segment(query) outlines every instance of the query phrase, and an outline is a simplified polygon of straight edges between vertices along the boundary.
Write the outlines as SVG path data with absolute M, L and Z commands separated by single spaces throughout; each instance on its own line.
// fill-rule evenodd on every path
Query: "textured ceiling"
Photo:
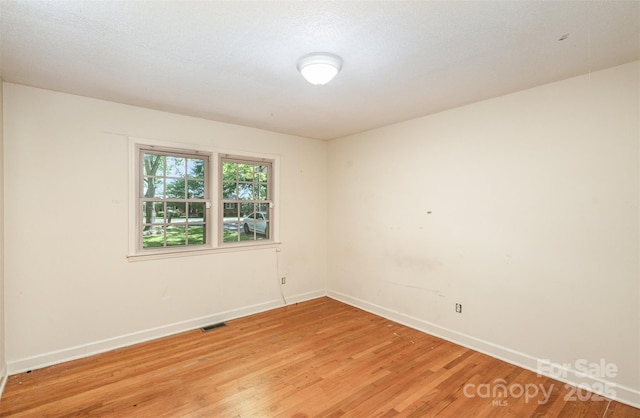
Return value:
M 590 1 L 410 1 L 356 2 L 334 1 L 255 2 L 233 1 L 0 1 L 0 75 L 6 81 L 313 138 L 331 139 L 640 59 L 640 1 Z M 344 58 L 344 68 L 330 84 L 321 87 L 308 84 L 296 70 L 296 59 L 312 51 L 328 51 Z

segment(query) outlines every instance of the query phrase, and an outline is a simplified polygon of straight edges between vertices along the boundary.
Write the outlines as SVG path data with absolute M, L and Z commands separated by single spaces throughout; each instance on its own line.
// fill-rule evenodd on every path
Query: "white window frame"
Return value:
M 273 194 L 273 183 L 274 162 L 273 159 L 249 157 L 245 155 L 233 155 L 220 153 L 218 157 L 218 185 L 219 189 L 218 198 L 218 207 L 225 209 L 228 202 L 238 206 L 238 211 L 241 205 L 251 205 L 255 204 L 267 206 L 266 210 L 267 214 L 267 237 L 258 239 L 256 235 L 260 235 L 254 227 L 253 234 L 255 239 L 243 241 L 241 240 L 224 242 L 224 211 L 222 214 L 218 213 L 218 227 L 220 232 L 218 235 L 218 241 L 220 246 L 233 246 L 237 245 L 242 246 L 265 242 L 266 243 L 273 242 L 274 227 L 273 216 L 274 203 Z M 242 199 L 237 195 L 235 199 L 225 200 L 223 194 L 223 166 L 224 162 L 230 162 L 240 164 L 259 165 L 264 165 L 269 167 L 267 175 L 267 194 L 266 199 L 250 200 Z M 238 216 L 237 221 L 237 227 L 241 228 L 241 220 Z M 253 178 L 252 182 L 255 186 L 255 181 Z
M 128 247 L 127 260 L 132 261 L 138 261 L 209 254 L 216 253 L 262 249 L 272 247 L 278 248 L 280 244 L 279 221 L 280 212 L 279 208 L 280 178 L 280 156 L 272 154 L 250 152 L 218 148 L 210 146 L 155 140 L 133 137 L 129 137 L 129 207 Z M 206 232 L 208 239 L 206 244 L 190 246 L 163 247 L 142 249 L 141 242 L 142 236 L 140 232 L 142 228 L 138 192 L 140 184 L 139 150 L 141 148 L 155 148 L 167 151 L 194 153 L 208 157 L 208 199 L 211 203 L 211 207 L 208 211 L 206 226 Z M 272 166 L 270 198 L 273 204 L 271 216 L 272 227 L 271 239 L 265 240 L 232 242 L 222 243 L 223 233 L 222 229 L 220 211 L 224 211 L 224 206 L 220 204 L 222 200 L 221 182 L 219 176 L 220 170 L 218 166 L 222 155 L 230 155 L 251 161 L 269 160 Z
M 209 220 L 211 206 L 210 189 L 209 183 L 211 178 L 210 172 L 211 157 L 210 153 L 185 149 L 179 149 L 140 145 L 136 146 L 138 156 L 137 179 L 137 194 L 136 198 L 138 231 L 137 242 L 137 251 L 141 252 L 176 251 L 183 251 L 187 249 L 207 246 L 211 239 L 210 233 L 211 229 Z M 164 197 L 145 198 L 142 194 L 145 176 L 143 172 L 143 157 L 145 155 L 162 155 L 170 157 L 201 159 L 205 161 L 203 180 L 205 187 L 203 198 L 192 198 L 186 195 L 182 198 L 174 199 Z M 171 246 L 164 245 L 159 247 L 144 248 L 144 234 L 140 233 L 145 226 L 155 227 L 160 226 L 166 227 L 170 224 L 163 215 L 162 223 L 153 222 L 147 223 L 141 214 L 145 203 L 153 202 L 153 207 L 157 203 L 163 204 L 165 208 L 174 203 L 181 203 L 185 205 L 185 209 L 194 204 L 204 205 L 203 212 L 204 244 L 187 244 Z M 189 214 L 185 212 L 185 238 L 188 243 L 189 226 Z M 166 180 L 165 173 L 160 177 Z M 183 179 L 187 183 L 187 176 Z M 188 185 L 184 184 L 185 190 Z

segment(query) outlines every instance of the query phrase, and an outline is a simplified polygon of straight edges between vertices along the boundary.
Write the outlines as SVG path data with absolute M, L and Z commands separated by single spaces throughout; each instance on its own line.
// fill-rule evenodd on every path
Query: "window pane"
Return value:
M 232 219 L 230 218 L 235 218 L 237 221 L 238 215 L 239 217 L 238 212 L 239 205 L 236 203 L 225 203 L 224 205 L 223 216 L 222 214 L 223 221 L 227 221 Z
M 187 159 L 187 174 L 189 178 L 204 179 L 204 160 L 200 159 Z
M 269 204 L 267 203 L 259 203 L 261 204 L 256 204 L 256 211 L 264 215 L 265 218 L 268 219 L 269 208 Z
M 250 218 L 245 218 L 242 223 L 242 227 L 241 240 L 253 240 L 254 238 L 256 222 L 254 219 Z
M 230 217 L 235 217 L 236 219 L 239 215 L 238 214 L 238 207 L 239 207 L 237 203 L 224 203 L 224 209 L 223 216 L 224 220 L 228 220 L 226 219 Z
M 188 198 L 193 199 L 205 199 L 205 192 L 204 181 L 198 180 L 188 180 Z
M 166 159 L 166 177 L 185 177 L 186 169 L 185 170 L 186 164 L 186 159 L 184 158 L 175 157 L 167 156 Z
M 167 202 L 167 223 L 185 223 L 186 203 L 178 202 Z
M 252 203 L 243 203 L 239 206 L 241 206 L 240 211 L 240 216 L 242 217 L 246 217 L 254 213 L 254 204 Z
M 263 204 L 242 204 L 242 211 L 244 215 L 241 224 L 241 231 L 240 240 L 259 240 L 268 239 L 269 233 L 269 225 L 268 216 L 269 206 L 268 202 Z
M 260 240 L 269 238 L 269 203 L 262 203 L 256 205 L 257 212 L 260 216 L 261 221 L 256 224 L 256 239 Z
M 150 229 L 143 231 L 143 235 L 142 244 L 143 248 L 164 247 L 165 227 L 161 226 L 155 226 Z
M 164 223 L 164 206 L 162 202 L 144 202 L 142 205 L 142 220 L 144 224 L 160 224 Z
M 189 222 L 200 222 L 204 221 L 205 206 L 204 203 L 189 203 L 189 212 L 188 214 Z
M 143 172 L 144 175 L 153 176 L 162 176 L 164 172 L 164 156 L 151 154 L 144 154 L 143 157 L 143 165 L 144 163 Z
M 253 240 L 253 234 L 247 235 L 244 231 L 240 231 L 239 240 L 242 241 Z
M 235 242 L 239 240 L 238 226 L 238 222 L 225 222 L 223 225 L 223 242 Z
M 260 184 L 258 185 L 257 185 L 259 192 L 257 198 L 257 200 L 267 200 L 268 198 L 267 185 L 265 184 Z
M 267 239 L 269 238 L 268 233 L 269 228 L 268 227 L 268 222 L 264 222 L 264 223 L 265 224 L 256 226 L 258 227 L 255 238 L 257 240 L 262 240 Z
M 236 183 L 234 182 L 223 182 L 223 199 L 227 200 L 232 199 L 236 199 L 237 197 Z
M 254 209 L 255 205 L 252 203 L 242 203 L 241 206 L 241 214 L 243 218 L 239 224 L 240 234 L 240 240 L 253 240 L 253 233 L 255 222 L 254 215 Z
M 165 222 L 164 217 L 165 212 L 164 207 L 164 203 L 162 202 L 154 202 L 153 204 L 152 223 L 157 224 L 162 224 Z
M 153 204 L 150 202 L 144 202 L 142 205 L 142 222 L 145 224 L 151 224 L 153 221 L 155 216 L 153 208 Z
M 249 181 L 249 182 L 253 181 L 253 165 L 247 164 L 237 164 L 238 174 L 238 180 L 241 181 Z
M 143 197 L 147 198 L 151 198 L 156 197 L 160 198 L 164 197 L 164 186 L 163 179 L 159 178 L 145 177 L 143 181 Z
M 186 225 L 176 225 L 172 224 L 166 228 L 166 246 L 186 245 Z
M 193 245 L 204 244 L 205 240 L 204 239 L 204 232 L 205 230 L 203 225 L 197 225 L 193 226 L 188 226 L 188 245 Z
M 258 184 L 255 184 L 255 182 L 252 186 L 252 192 L 253 190 L 252 196 L 252 200 L 259 200 L 259 189 Z
M 255 169 L 255 181 L 260 182 L 267 182 L 268 176 L 268 167 L 266 166 L 256 166 Z
M 171 179 L 167 178 L 166 195 L 167 198 L 184 199 L 185 197 L 185 179 Z
M 223 181 L 227 181 L 230 180 L 235 181 L 237 177 L 237 175 L 236 171 L 237 165 L 236 163 L 228 162 L 223 162 L 222 166 L 223 172 Z
M 253 198 L 253 184 L 249 183 L 239 183 L 238 186 L 238 195 L 237 199 L 244 200 L 252 200 Z

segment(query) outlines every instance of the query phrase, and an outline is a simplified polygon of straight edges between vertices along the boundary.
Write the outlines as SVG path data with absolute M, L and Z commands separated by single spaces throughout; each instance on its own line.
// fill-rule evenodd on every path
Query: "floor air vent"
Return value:
M 203 332 L 208 332 L 216 329 L 221 328 L 226 326 L 226 323 L 222 322 L 220 323 L 214 324 L 202 327 L 201 330 Z

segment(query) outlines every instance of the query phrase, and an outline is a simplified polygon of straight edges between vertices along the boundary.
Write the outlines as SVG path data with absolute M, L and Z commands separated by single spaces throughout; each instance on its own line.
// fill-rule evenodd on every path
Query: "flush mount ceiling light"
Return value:
M 334 78 L 341 69 L 343 61 L 339 56 L 328 53 L 312 53 L 302 57 L 298 60 L 297 67 L 300 72 L 305 79 L 312 84 L 317 85 L 322 85 L 326 84 Z

